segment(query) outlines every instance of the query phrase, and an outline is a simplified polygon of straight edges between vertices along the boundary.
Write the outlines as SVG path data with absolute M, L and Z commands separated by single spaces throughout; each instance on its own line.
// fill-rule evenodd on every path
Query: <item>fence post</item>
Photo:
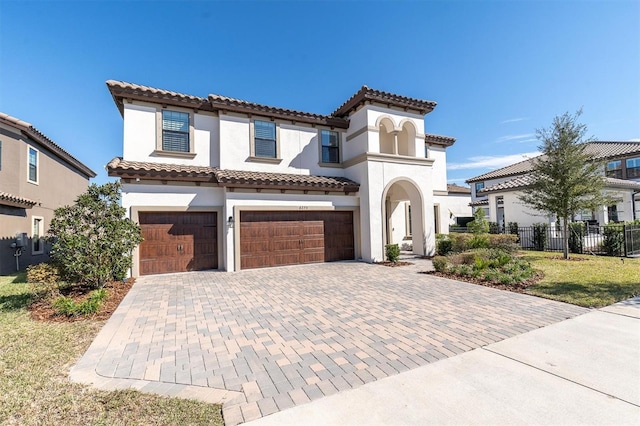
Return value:
M 623 256 L 627 257 L 628 254 L 627 249 L 627 227 L 626 223 L 624 224 L 623 225 Z

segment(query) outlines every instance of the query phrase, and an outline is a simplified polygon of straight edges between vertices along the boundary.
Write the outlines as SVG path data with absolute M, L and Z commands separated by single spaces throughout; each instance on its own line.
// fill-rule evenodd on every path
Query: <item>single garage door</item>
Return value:
M 241 269 L 245 269 L 342 260 L 351 260 L 355 258 L 354 240 L 353 211 L 316 211 L 308 212 L 286 211 L 247 211 L 240 214 Z
M 217 240 L 217 215 L 213 212 L 196 212 L 192 213 L 176 212 L 141 212 L 138 217 L 144 239 L 139 248 L 140 270 L 140 275 L 191 271 L 196 270 L 217 269 L 218 265 Z

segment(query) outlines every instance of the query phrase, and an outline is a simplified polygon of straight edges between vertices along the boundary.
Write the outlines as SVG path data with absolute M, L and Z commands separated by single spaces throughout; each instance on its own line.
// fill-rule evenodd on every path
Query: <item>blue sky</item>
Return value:
M 640 140 L 640 1 L 326 1 L 249 2 L 161 1 L 85 1 L 81 2 L 0 0 L 0 111 L 28 121 L 98 173 L 97 183 L 108 181 L 103 167 L 112 157 L 122 155 L 122 120 L 103 82 L 111 78 L 201 96 L 215 93 L 280 107 L 329 114 L 364 84 L 374 88 L 438 102 L 436 109 L 425 117 L 426 132 L 457 137 L 456 145 L 448 149 L 448 181 L 460 183 L 466 179 L 518 160 L 537 151 L 536 129 L 549 126 L 554 116 L 583 108 L 582 122 L 588 125 L 589 133 L 600 140 Z

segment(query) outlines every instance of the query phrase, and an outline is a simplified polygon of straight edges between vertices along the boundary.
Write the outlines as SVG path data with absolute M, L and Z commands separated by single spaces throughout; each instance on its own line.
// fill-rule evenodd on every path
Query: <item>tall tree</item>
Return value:
M 564 258 L 569 259 L 569 231 L 568 224 L 575 214 L 584 209 L 594 209 L 607 203 L 607 198 L 603 193 L 605 179 L 601 163 L 597 162 L 586 150 L 586 143 L 594 139 L 585 139 L 587 127 L 577 121 L 583 111 L 579 110 L 573 115 L 566 113 L 555 117 L 551 127 L 536 130 L 537 139 L 543 143 L 537 148 L 544 154 L 532 160 L 531 184 L 524 190 L 519 199 L 536 210 L 552 214 L 562 221 Z

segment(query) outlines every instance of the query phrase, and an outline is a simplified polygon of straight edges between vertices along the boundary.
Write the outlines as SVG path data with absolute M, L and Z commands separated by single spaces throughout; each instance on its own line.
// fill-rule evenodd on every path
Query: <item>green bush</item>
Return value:
M 569 224 L 569 236 L 568 243 L 570 252 L 579 254 L 583 253 L 583 244 L 584 238 L 586 231 L 584 222 L 573 222 Z
M 518 243 L 520 242 L 519 233 L 519 226 L 517 222 L 508 222 L 507 229 L 508 227 L 508 233 L 517 236 L 517 238 L 515 242 Z
M 451 239 L 447 235 L 443 234 L 438 234 L 436 237 L 436 253 L 441 256 L 445 256 L 452 251 L 453 244 Z
M 385 247 L 385 253 L 388 261 L 395 263 L 398 261 L 400 254 L 400 249 L 398 245 L 399 244 L 387 244 Z
M 435 256 L 432 261 L 434 269 L 438 272 L 447 272 L 448 266 L 447 267 L 448 262 L 446 257 L 442 256 Z
M 534 223 L 533 226 L 533 243 L 535 250 L 544 251 L 547 245 L 547 233 L 548 225 L 544 223 Z
M 85 193 L 78 196 L 74 205 L 62 207 L 55 210 L 47 238 L 52 245 L 51 258 L 61 267 L 63 274 L 69 281 L 88 283 L 97 289 L 110 281 L 123 279 L 132 263 L 132 250 L 142 241 L 140 227 L 125 216 L 126 210 L 120 205 L 121 195 L 121 187 L 119 183 L 108 183 L 101 186 L 92 184 Z
M 52 302 L 52 306 L 58 315 L 64 315 L 70 317 L 74 316 L 89 315 L 97 313 L 107 295 L 105 288 L 92 291 L 88 298 L 81 302 L 77 303 L 73 299 L 63 296 L 56 299 Z
M 536 275 L 535 271 L 528 262 L 512 256 L 512 254 L 504 250 L 489 248 L 483 248 L 466 251 L 462 253 L 451 254 L 445 258 L 438 257 L 437 271 L 448 272 L 461 277 L 470 277 L 484 281 L 511 285 L 525 282 Z M 435 262 L 433 267 L 436 268 Z
M 471 239 L 469 243 L 468 249 L 488 248 L 489 246 L 489 235 L 487 234 L 475 234 Z
M 58 267 L 50 263 L 41 263 L 27 267 L 27 282 L 31 284 L 32 292 L 36 300 L 44 300 L 53 298 L 59 296 L 59 285 L 61 278 Z
M 500 233 L 500 227 L 498 223 L 496 222 L 489 222 L 489 234 L 496 234 Z
M 603 233 L 603 248 L 608 255 L 615 256 L 624 255 L 625 251 L 624 242 L 624 229 L 623 225 L 617 224 L 608 224 L 604 226 Z
M 505 251 L 512 253 L 516 252 L 520 248 L 518 244 L 519 239 L 518 235 L 510 234 L 488 234 L 488 247 Z
M 457 233 L 453 234 L 450 234 L 450 238 L 452 242 L 452 251 L 458 253 L 468 250 L 470 247 L 469 241 L 473 238 L 473 235 L 468 233 Z

